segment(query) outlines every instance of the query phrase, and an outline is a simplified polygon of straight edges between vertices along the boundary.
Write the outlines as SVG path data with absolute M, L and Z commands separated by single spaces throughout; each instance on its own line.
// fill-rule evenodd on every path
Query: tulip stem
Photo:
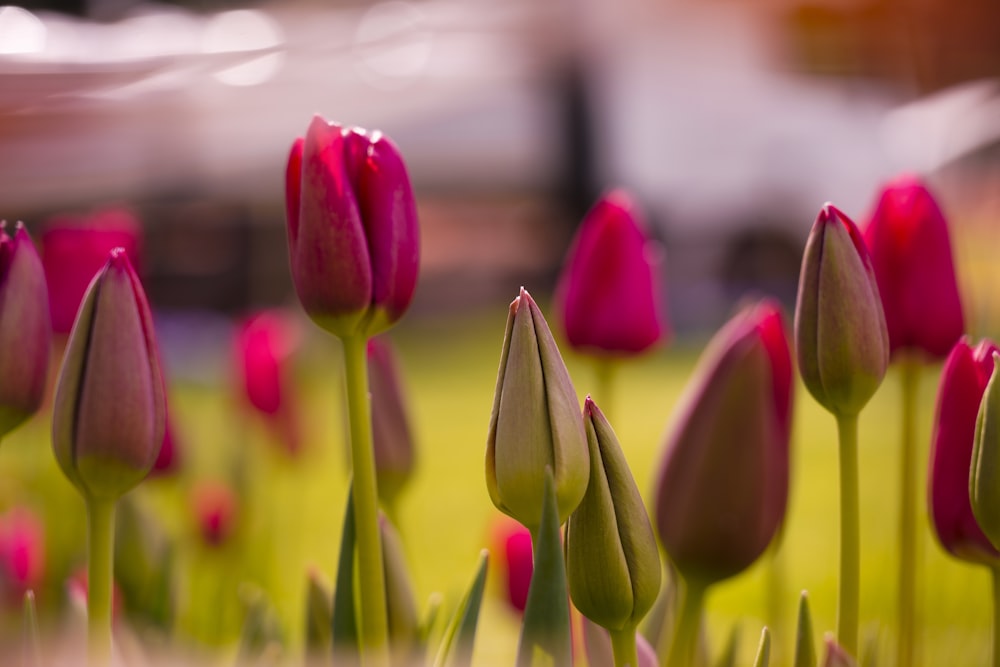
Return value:
M 901 667 L 910 667 L 914 664 L 920 635 L 916 628 L 917 604 L 916 588 L 917 584 L 918 547 L 917 534 L 917 483 L 918 471 L 915 434 L 916 404 L 920 367 L 915 359 L 903 359 L 900 364 L 902 399 L 902 435 L 900 465 L 901 480 L 899 526 L 898 614 L 897 657 L 896 666 Z
M 1000 667 L 1000 568 L 991 566 L 990 571 L 992 583 L 993 611 L 992 636 L 992 655 L 990 664 L 994 667 Z
M 637 653 L 636 634 L 635 627 L 630 626 L 620 630 L 613 630 L 609 631 L 612 645 L 615 667 L 637 667 L 638 663 Z
M 666 664 L 670 667 L 691 667 L 694 663 L 695 649 L 700 631 L 705 594 L 707 586 L 696 579 L 684 579 L 681 594 L 681 605 Z
M 113 556 L 116 500 L 94 498 L 85 493 L 85 498 L 88 526 L 88 570 L 87 593 L 88 643 L 88 667 L 106 667 L 111 664 L 112 646 L 112 612 Z
M 387 611 L 383 562 L 378 521 L 378 507 L 367 364 L 367 339 L 363 336 L 343 337 L 350 428 L 353 481 L 352 492 L 355 518 L 360 616 L 359 642 L 365 667 L 374 666 L 385 666 L 389 664 Z
M 614 404 L 613 398 L 616 372 L 618 368 L 618 362 L 615 358 L 604 355 L 595 357 L 595 390 L 594 399 L 609 421 L 614 421 L 612 417 Z
M 857 655 L 859 615 L 860 563 L 859 495 L 857 442 L 858 436 L 858 416 L 854 415 L 837 415 L 839 443 L 840 491 L 840 567 L 839 598 L 837 618 L 837 637 L 839 645 L 852 655 Z

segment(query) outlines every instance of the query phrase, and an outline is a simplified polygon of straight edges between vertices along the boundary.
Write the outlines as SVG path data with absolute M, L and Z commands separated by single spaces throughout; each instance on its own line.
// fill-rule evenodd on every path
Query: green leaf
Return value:
M 476 573 L 472 583 L 452 617 L 445 632 L 433 667 L 468 667 L 471 663 L 473 647 L 486 580 L 489 553 L 484 549 L 481 553 Z
M 309 571 L 307 578 L 306 623 L 306 648 L 311 653 L 328 653 L 332 646 L 332 593 L 328 582 L 318 571 Z
M 715 664 L 716 667 L 735 667 L 740 635 L 738 624 L 734 624 L 730 631 L 724 650 Z
M 798 617 L 794 659 L 794 667 L 816 667 L 817 661 L 815 645 L 813 635 L 813 629 L 807 591 L 803 591 L 800 598 L 798 610 Z
M 23 604 L 23 653 L 22 664 L 26 667 L 42 667 L 41 647 L 34 594 L 32 590 L 28 590 L 24 595 Z
M 355 654 L 358 649 L 358 637 L 354 593 L 354 557 L 356 534 L 354 517 L 353 488 L 351 484 L 348 489 L 348 497 L 344 516 L 333 603 L 332 626 L 332 647 L 335 655 L 347 653 Z
M 771 642 L 770 633 L 766 626 L 762 629 L 760 642 L 754 663 L 754 667 L 768 667 L 770 658 L 770 646 Z
M 546 467 L 545 488 L 540 526 L 533 537 L 534 569 L 529 589 L 518 648 L 517 667 L 572 667 L 572 654 L 566 573 L 562 547 L 560 541 L 559 520 L 551 467 Z

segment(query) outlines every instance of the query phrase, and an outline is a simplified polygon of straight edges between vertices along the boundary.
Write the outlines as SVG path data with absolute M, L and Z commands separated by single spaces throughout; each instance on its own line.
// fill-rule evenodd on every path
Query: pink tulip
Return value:
M 985 339 L 973 348 L 965 337 L 955 344 L 945 362 L 940 383 L 932 438 L 928 490 L 931 519 L 936 533 L 943 547 L 958 558 L 995 566 L 1000 564 L 1000 554 L 983 532 L 974 516 L 970 500 L 970 470 L 977 419 L 981 401 L 994 367 L 993 354 L 1000 351 L 996 343 Z
M 0 582 L 11 604 L 20 604 L 25 593 L 36 588 L 41 584 L 45 570 L 45 542 L 43 526 L 35 514 L 26 508 L 18 507 L 9 511 L 0 518 Z
M 49 304 L 54 332 L 66 334 L 70 331 L 85 293 L 93 277 L 104 264 L 112 248 L 122 247 L 137 267 L 141 249 L 141 227 L 133 215 L 124 209 L 105 209 L 85 217 L 59 216 L 49 220 L 41 237 L 42 259 L 49 288 Z
M 191 494 L 191 503 L 200 536 L 204 543 L 212 547 L 218 547 L 225 543 L 234 531 L 237 517 L 238 501 L 232 489 L 224 483 L 205 480 L 194 487 Z
M 904 175 L 889 183 L 883 188 L 874 212 L 865 230 L 865 239 L 869 249 L 882 301 L 889 337 L 891 353 L 894 357 L 898 350 L 917 349 L 934 358 L 944 357 L 964 331 L 964 321 L 947 223 L 936 201 L 920 179 L 911 175 Z
M 49 315 L 46 308 L 47 296 L 45 279 L 41 262 L 23 225 L 17 222 L 10 237 L 6 223 L 0 222 L 0 439 L 37 411 L 43 401 L 47 382 L 52 333 Z
M 665 551 L 686 580 L 693 578 L 707 584 L 735 575 L 753 563 L 772 540 L 784 518 L 787 500 L 789 467 L 789 417 L 791 413 L 792 383 L 791 354 L 777 304 L 762 302 L 739 313 L 714 338 L 703 355 L 669 435 L 655 495 L 655 524 Z
M 568 341 L 573 347 L 599 353 L 629 355 L 643 352 L 668 335 L 666 322 L 661 312 L 658 249 L 645 233 L 638 208 L 624 191 L 616 190 L 603 197 L 585 217 L 567 255 L 557 289 L 557 301 Z
M 407 171 L 396 146 L 378 131 L 370 133 L 358 128 L 345 128 L 315 116 L 304 139 L 298 139 L 291 149 L 286 174 L 286 207 L 291 269 L 294 285 L 305 310 L 317 324 L 340 337 L 359 335 L 371 336 L 392 326 L 408 308 L 415 288 L 419 263 L 419 234 L 415 202 Z
M 496 566 L 502 578 L 506 601 L 517 611 L 523 613 L 525 608 L 533 570 L 533 560 L 531 536 L 529 530 L 516 521 L 507 517 L 502 517 L 495 523 L 491 540 Z

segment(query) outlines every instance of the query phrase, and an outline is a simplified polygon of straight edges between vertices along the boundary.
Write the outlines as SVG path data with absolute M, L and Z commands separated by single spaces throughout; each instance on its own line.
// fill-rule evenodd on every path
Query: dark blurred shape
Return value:
M 762 220 L 740 226 L 741 231 L 727 242 L 727 250 L 719 274 L 728 296 L 734 303 L 748 296 L 764 294 L 775 297 L 790 311 L 794 305 L 803 244 L 787 230 L 791 225 L 774 226 Z

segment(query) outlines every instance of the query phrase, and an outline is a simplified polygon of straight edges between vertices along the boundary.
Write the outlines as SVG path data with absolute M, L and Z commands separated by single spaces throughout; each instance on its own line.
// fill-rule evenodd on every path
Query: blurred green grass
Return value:
M 315 567 L 332 580 L 347 489 L 346 436 L 338 343 L 311 328 L 298 369 L 307 437 L 306 449 L 295 459 L 284 455 L 241 407 L 232 387 L 178 382 L 171 391 L 171 409 L 186 464 L 179 478 L 149 480 L 132 498 L 159 520 L 179 545 L 175 556 L 180 579 L 175 630 L 181 643 L 232 642 L 239 630 L 241 613 L 234 594 L 241 581 L 252 580 L 267 592 L 294 648 L 301 650 L 306 568 Z M 489 546 L 491 524 L 499 517 L 486 492 L 483 469 L 485 441 L 506 314 L 504 307 L 470 315 L 406 322 L 391 333 L 400 356 L 419 445 L 418 472 L 398 512 L 420 607 L 434 591 L 443 593 L 450 608 L 471 579 L 479 550 Z M 708 602 L 709 638 L 718 647 L 736 622 L 742 627 L 743 661 L 749 664 L 762 624 L 772 625 L 779 655 L 790 653 L 798 593 L 808 589 L 817 632 L 832 630 L 835 620 L 838 542 L 836 430 L 833 418 L 818 407 L 800 384 L 796 398 L 790 509 L 776 570 L 763 563 L 711 592 Z M 884 655 L 891 645 L 895 608 L 897 463 L 899 406 L 898 377 L 893 371 L 862 416 L 860 440 L 862 531 L 862 634 L 879 631 Z M 83 563 L 83 507 L 51 457 L 46 417 L 40 417 L 8 438 L 0 449 L 0 500 L 4 507 L 23 502 L 45 514 L 50 581 L 40 600 L 43 608 L 60 609 L 62 577 Z M 921 622 L 924 664 L 984 664 L 989 654 L 989 581 L 986 571 L 949 558 L 933 539 L 923 511 Z M 644 498 L 649 498 L 667 424 L 689 378 L 704 341 L 681 341 L 640 359 L 621 364 L 611 417 Z M 217 477 L 245 480 L 241 526 L 232 544 L 218 552 L 198 544 L 187 497 L 196 480 Z M 494 579 L 477 644 L 477 664 L 513 664 L 518 621 L 503 605 Z M 918 432 L 925 462 L 939 367 L 932 366 L 922 376 Z M 581 399 L 594 385 L 594 371 L 587 359 L 567 353 L 565 357 Z M 776 608 L 765 594 L 767 577 L 774 576 L 784 591 Z

